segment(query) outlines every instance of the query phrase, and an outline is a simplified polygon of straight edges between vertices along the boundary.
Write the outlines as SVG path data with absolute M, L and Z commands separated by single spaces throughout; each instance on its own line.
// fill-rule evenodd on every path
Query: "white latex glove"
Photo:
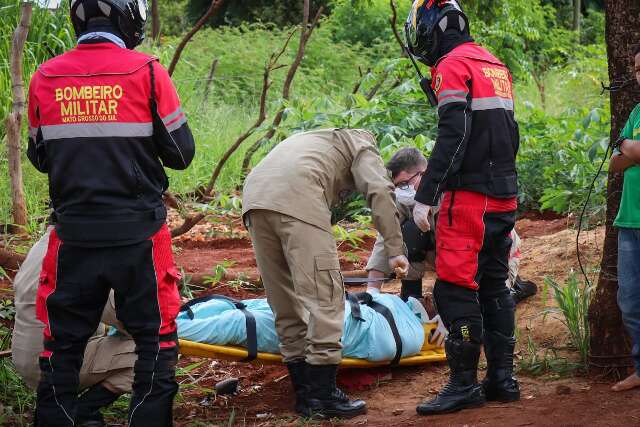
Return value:
M 397 256 L 389 258 L 389 264 L 390 268 L 394 271 L 398 279 L 402 279 L 407 276 L 409 268 L 409 262 L 406 256 L 402 255 Z
M 447 336 L 448 336 L 448 332 L 441 319 L 439 315 L 437 315 L 433 318 L 424 323 L 431 324 L 437 324 L 436 328 L 432 333 L 429 339 L 429 343 L 442 347 Z
M 429 216 L 431 208 L 430 206 L 422 204 L 423 203 L 416 202 L 413 211 L 413 218 L 415 222 L 418 227 L 422 232 L 426 232 L 430 231 L 431 227 L 429 223 Z

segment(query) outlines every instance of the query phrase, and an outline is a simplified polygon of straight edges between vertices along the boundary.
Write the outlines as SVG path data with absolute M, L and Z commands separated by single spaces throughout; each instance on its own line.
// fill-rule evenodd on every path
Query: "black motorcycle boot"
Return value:
M 336 386 L 336 378 L 338 369 L 338 365 L 307 365 L 307 377 L 310 388 L 307 397 L 307 405 L 313 416 L 317 416 L 324 419 L 337 418 L 351 418 L 367 413 L 366 403 L 361 400 L 350 400 L 348 396 Z
M 517 276 L 512 287 L 511 292 L 513 298 L 516 304 L 517 304 L 530 297 L 537 293 L 537 285 L 530 281 L 524 281 L 518 276 Z
M 100 384 L 97 384 L 90 388 L 79 397 L 78 402 L 76 420 L 76 425 L 80 427 L 102 427 L 106 426 L 100 410 L 112 404 L 118 399 L 119 395 L 112 392 Z
M 520 399 L 520 393 L 518 381 L 513 376 L 514 351 L 516 340 L 513 336 L 509 337 L 497 331 L 493 331 L 485 330 L 484 339 L 485 354 L 487 361 L 487 374 L 482 383 L 482 385 L 487 401 L 512 402 Z
M 402 300 L 406 302 L 409 297 L 413 297 L 419 300 L 422 298 L 422 279 L 416 280 L 401 280 L 401 292 L 400 296 Z
M 309 391 L 309 387 L 307 377 L 307 369 L 308 365 L 305 360 L 299 360 L 297 361 L 286 363 L 296 397 L 295 410 L 298 414 L 308 417 L 311 415 L 310 409 L 308 408 L 307 401 L 307 395 Z
M 483 406 L 486 402 L 482 387 L 477 381 L 477 370 L 481 346 L 471 341 L 465 341 L 461 339 L 448 337 L 445 343 L 445 348 L 450 371 L 449 381 L 434 399 L 420 403 L 416 408 L 419 415 L 434 415 L 450 413 L 465 409 Z

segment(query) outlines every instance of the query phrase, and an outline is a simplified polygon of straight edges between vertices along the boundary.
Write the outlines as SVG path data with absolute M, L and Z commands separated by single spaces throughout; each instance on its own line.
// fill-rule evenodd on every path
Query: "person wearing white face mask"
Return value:
M 423 302 L 422 281 L 426 267 L 426 262 L 433 264 L 435 253 L 435 240 L 433 231 L 423 232 L 418 228 L 413 220 L 412 210 L 415 205 L 414 199 L 417 187 L 427 167 L 428 161 L 418 148 L 403 148 L 394 154 L 386 166 L 396 187 L 396 203 L 400 217 L 405 245 L 407 249 L 410 265 L 407 277 L 402 279 L 401 298 L 405 301 L 409 301 L 410 305 L 421 308 L 421 304 L 410 304 L 417 300 Z M 366 267 L 370 281 L 367 287 L 367 292 L 374 294 L 380 293 L 383 278 L 388 277 L 390 271 L 386 262 L 387 257 L 382 236 L 378 235 L 372 252 Z M 437 323 L 438 326 L 430 338 L 430 343 L 442 345 L 447 334 L 446 329 L 434 308 L 424 312 L 420 319 L 425 323 Z M 435 230 L 435 217 L 438 209 L 433 209 L 429 219 L 432 226 L 430 230 Z
M 410 266 L 407 277 L 402 280 L 401 298 L 406 301 L 411 295 L 419 300 L 422 296 L 422 278 L 425 272 L 425 261 L 430 257 L 432 261 L 435 248 L 433 231 L 424 232 L 420 231 L 413 220 L 412 210 L 415 205 L 414 199 L 417 187 L 427 167 L 427 160 L 420 150 L 416 148 L 403 148 L 394 154 L 386 166 L 391 176 L 391 180 L 395 186 L 396 203 L 400 217 L 399 219 L 402 226 L 403 238 L 407 247 Z M 379 234 L 366 268 L 370 280 L 367 291 L 371 293 L 378 293 L 383 285 L 381 279 L 387 276 L 391 273 L 388 266 L 383 237 Z M 429 221 L 434 225 L 437 210 L 433 210 Z

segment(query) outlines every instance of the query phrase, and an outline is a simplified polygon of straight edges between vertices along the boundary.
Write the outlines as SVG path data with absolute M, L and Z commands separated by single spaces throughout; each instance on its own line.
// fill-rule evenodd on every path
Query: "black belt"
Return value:
M 220 295 L 210 295 L 196 298 L 183 305 L 180 309 L 181 312 L 186 312 L 189 318 L 192 320 L 194 319 L 194 314 L 191 308 L 194 305 L 212 300 L 221 300 L 226 301 L 232 304 L 245 315 L 247 338 L 247 347 L 248 357 L 242 361 L 249 362 L 255 360 L 258 354 L 257 335 L 257 329 L 255 317 L 247 308 L 245 304 L 232 298 Z
M 375 311 L 383 316 L 390 326 L 396 346 L 396 353 L 390 364 L 393 366 L 398 364 L 402 357 L 402 341 L 395 320 L 391 311 L 386 306 L 374 301 L 371 294 L 364 292 L 354 294 L 348 293 L 346 295 L 351 307 L 351 314 L 353 318 L 359 321 L 365 321 L 362 317 L 360 308 L 360 304 L 367 305 Z

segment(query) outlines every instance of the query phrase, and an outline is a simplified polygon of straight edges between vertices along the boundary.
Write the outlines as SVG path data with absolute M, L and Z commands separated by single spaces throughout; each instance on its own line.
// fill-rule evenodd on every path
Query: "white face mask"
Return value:
M 404 205 L 412 206 L 416 203 L 414 199 L 416 194 L 416 190 L 412 187 L 405 189 L 395 188 L 395 192 L 398 202 Z

